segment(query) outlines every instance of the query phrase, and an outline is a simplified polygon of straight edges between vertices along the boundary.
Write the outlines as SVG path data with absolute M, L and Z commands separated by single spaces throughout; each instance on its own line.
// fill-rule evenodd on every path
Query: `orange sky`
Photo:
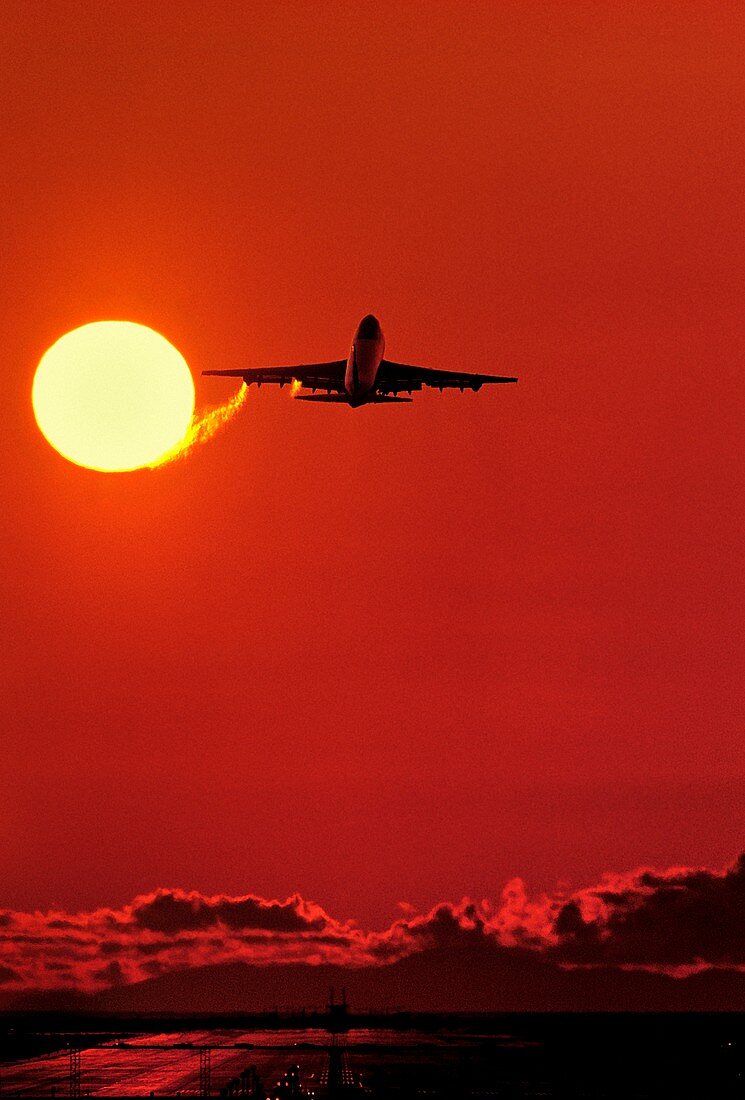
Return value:
M 538 888 L 648 862 L 724 863 L 740 849 L 745 831 L 742 699 L 743 334 L 745 83 L 742 6 L 728 3 L 446 3 L 171 5 L 26 0 L 6 7 L 0 41 L 3 399 L 3 795 L 0 805 L 2 904 L 23 907 L 113 905 L 158 886 L 283 896 L 296 889 L 334 910 L 372 920 L 391 915 L 396 902 L 491 894 L 516 873 Z M 371 309 L 381 318 L 390 358 L 436 367 L 517 374 L 521 383 L 473 395 L 422 393 L 411 406 L 352 409 L 294 404 L 286 392 L 254 391 L 239 419 L 187 459 L 156 471 L 104 476 L 69 465 L 46 444 L 33 423 L 29 388 L 40 354 L 65 331 L 91 320 L 126 317 L 164 333 L 199 370 L 344 357 L 356 322 Z M 235 390 L 227 380 L 197 378 L 199 404 L 218 403 Z

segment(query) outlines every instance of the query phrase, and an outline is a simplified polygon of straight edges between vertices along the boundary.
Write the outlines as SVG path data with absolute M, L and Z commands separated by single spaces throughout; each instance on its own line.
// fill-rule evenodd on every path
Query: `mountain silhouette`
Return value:
M 0 1009 L 20 1011 L 79 1011 L 109 1013 L 184 1014 L 235 1013 L 323 1007 L 330 986 L 346 986 L 352 1006 L 357 1010 L 434 1012 L 687 1011 L 745 1011 L 745 975 L 733 970 L 710 970 L 685 978 L 673 978 L 662 974 L 606 968 L 564 970 L 536 953 L 496 946 L 483 942 L 435 947 L 385 966 L 352 968 L 330 965 L 295 964 L 262 966 L 231 963 L 177 971 L 134 984 L 124 984 L 90 995 L 60 991 L 2 995 Z

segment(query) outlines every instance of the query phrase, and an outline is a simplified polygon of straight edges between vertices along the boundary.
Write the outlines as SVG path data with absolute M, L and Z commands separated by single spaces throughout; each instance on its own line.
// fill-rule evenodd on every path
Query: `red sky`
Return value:
M 745 836 L 742 667 L 743 337 L 745 86 L 742 7 L 726 3 L 446 3 L 171 5 L 24 0 L 6 7 L 0 48 L 3 401 L 3 794 L 0 804 L 2 904 L 14 908 L 119 906 L 158 887 L 281 898 L 297 890 L 332 912 L 389 922 L 402 898 L 423 909 L 443 898 L 494 896 L 516 874 L 538 890 L 644 864 L 727 864 Z M 68 464 L 41 438 L 31 414 L 30 385 L 40 354 L 65 331 L 93 319 L 124 318 L 154 326 L 181 350 L 194 370 L 342 357 L 362 314 L 379 315 L 394 360 L 519 375 L 520 385 L 473 394 L 422 394 L 407 409 L 314 407 L 264 388 L 224 432 L 181 463 L 128 475 L 99 475 Z M 227 380 L 198 378 L 199 404 L 219 403 L 234 391 Z

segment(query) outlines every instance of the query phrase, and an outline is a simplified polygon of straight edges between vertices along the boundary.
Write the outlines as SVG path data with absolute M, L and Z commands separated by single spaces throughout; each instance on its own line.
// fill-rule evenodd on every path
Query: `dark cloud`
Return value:
M 324 914 L 308 912 L 302 899 L 296 895 L 284 902 L 266 900 L 251 895 L 240 898 L 225 897 L 207 898 L 195 893 L 162 890 L 133 907 L 132 914 L 137 924 L 148 930 L 172 934 L 182 931 L 202 931 L 220 923 L 233 930 L 248 929 L 279 933 L 294 933 L 325 927 Z
M 204 900 L 194 895 L 180 897 L 168 892 L 160 892 L 141 905 L 133 907 L 133 919 L 141 928 L 151 931 L 174 934 L 181 931 L 199 931 L 214 925 L 216 918 L 212 908 L 207 905 Z
M 126 950 L 125 945 L 120 942 L 114 941 L 104 941 L 99 945 L 98 949 L 101 954 L 105 956 L 110 956 L 120 954 Z
M 257 898 L 250 897 L 239 901 L 224 900 L 215 908 L 219 918 L 227 927 L 235 929 L 250 929 L 284 933 L 290 933 L 311 930 L 319 930 L 326 926 L 323 917 L 304 915 L 299 909 L 302 904 L 300 899 L 296 897 L 284 903 L 274 902 L 267 903 Z
M 335 920 L 317 905 L 296 895 L 279 902 L 254 896 L 230 897 L 162 889 L 138 898 L 120 910 L 103 909 L 79 914 L 4 912 L 0 930 L 0 980 L 7 988 L 98 990 L 159 975 L 230 963 L 245 963 L 263 966 L 302 964 L 373 968 L 434 952 L 443 960 L 489 948 L 516 962 L 530 958 L 564 966 L 639 968 L 679 976 L 713 967 L 745 970 L 745 857 L 722 871 L 689 868 L 641 869 L 630 874 L 605 876 L 601 883 L 573 893 L 530 899 L 520 879 L 507 884 L 499 902 L 440 903 L 424 915 L 410 911 L 382 931 L 366 932 L 352 922 Z
M 741 857 L 733 866 L 721 872 L 697 869 L 676 869 L 662 873 L 645 870 L 618 881 L 613 888 L 604 887 L 586 890 L 560 908 L 554 925 L 559 941 L 557 953 L 568 961 L 599 964 L 648 966 L 658 968 L 692 967 L 701 964 L 745 968 L 745 857 Z
M 125 984 L 126 980 L 126 976 L 119 962 L 113 960 L 106 965 L 96 970 L 94 973 L 99 982 L 105 986 L 110 988 Z

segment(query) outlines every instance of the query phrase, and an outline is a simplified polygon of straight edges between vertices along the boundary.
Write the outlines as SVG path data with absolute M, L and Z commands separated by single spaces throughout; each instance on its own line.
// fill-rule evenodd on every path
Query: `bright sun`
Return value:
M 183 440 L 194 414 L 195 394 L 193 378 L 184 357 L 163 336 L 146 326 L 126 321 L 102 321 L 84 325 L 65 334 L 49 348 L 40 361 L 33 381 L 32 402 L 38 426 L 50 444 L 62 455 L 78 465 L 102 471 L 127 471 L 150 465 Z

